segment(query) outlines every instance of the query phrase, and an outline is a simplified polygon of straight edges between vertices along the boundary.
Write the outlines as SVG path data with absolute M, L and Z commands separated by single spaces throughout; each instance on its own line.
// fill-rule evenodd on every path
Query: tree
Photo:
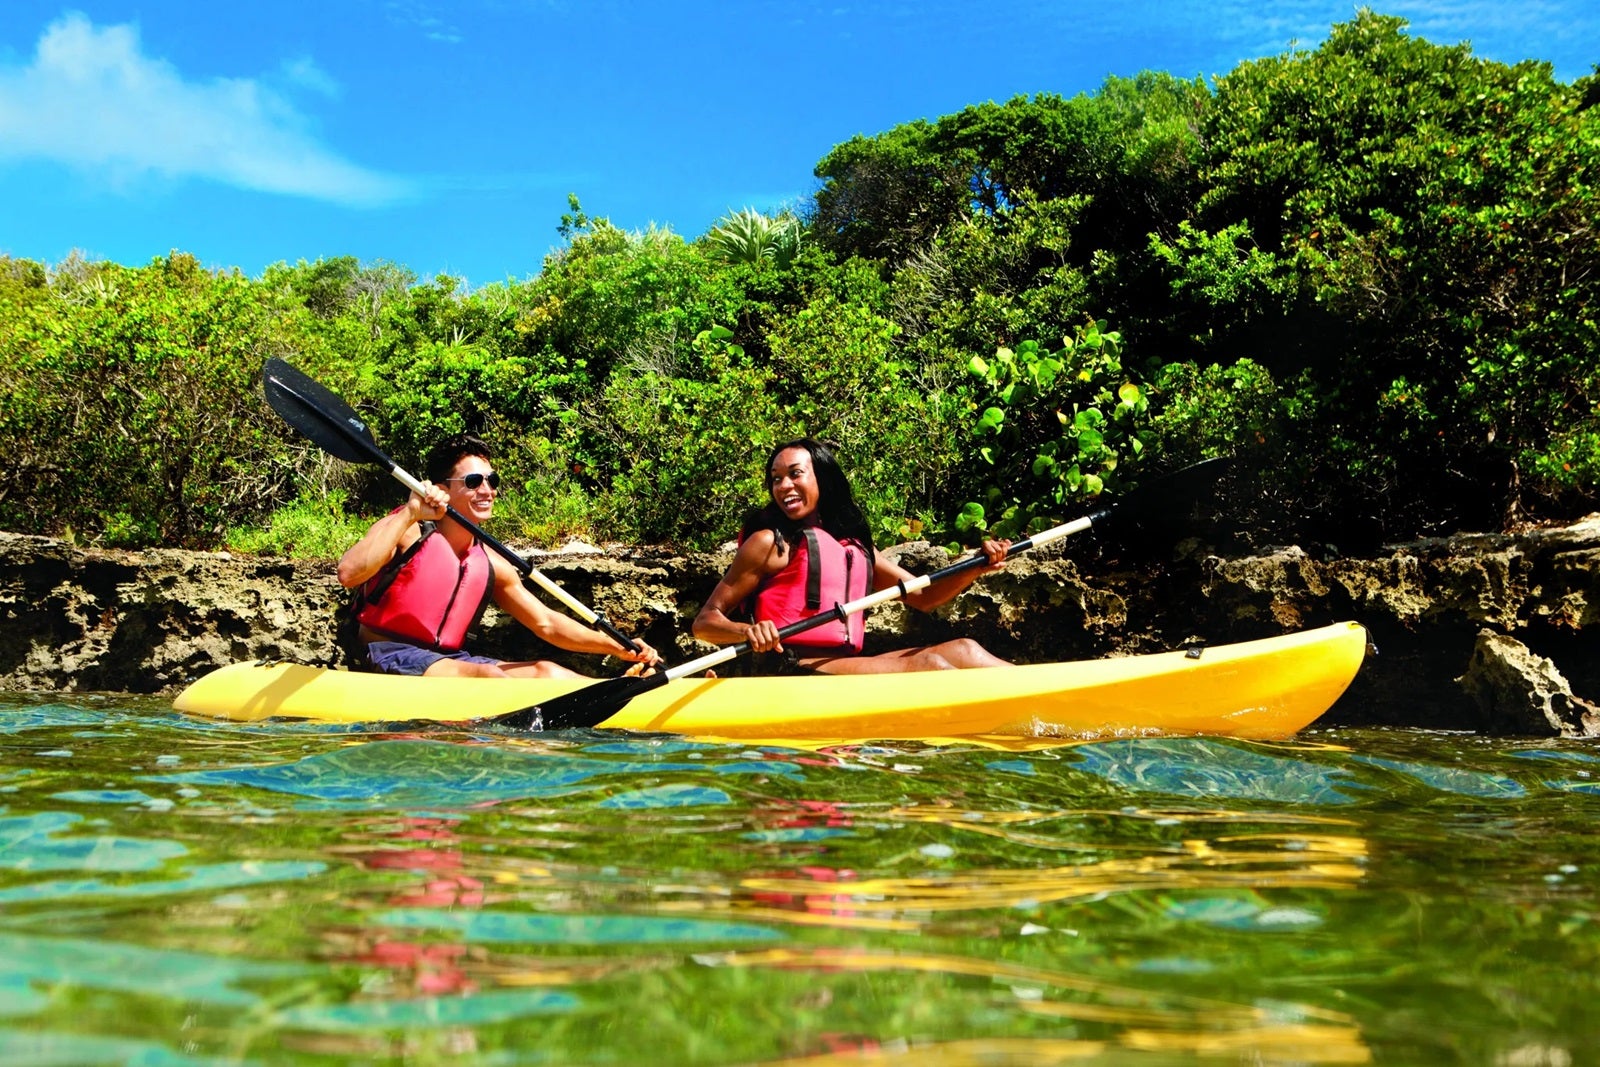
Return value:
M 1295 391 L 1301 440 L 1277 443 L 1301 464 L 1300 476 L 1333 494 L 1319 506 L 1328 511 L 1357 509 L 1381 529 L 1404 530 L 1421 523 L 1489 525 L 1517 512 L 1530 491 L 1548 500 L 1591 498 L 1581 487 L 1580 444 L 1594 439 L 1600 385 L 1593 368 L 1596 284 L 1596 113 L 1584 105 L 1584 87 L 1555 83 L 1548 65 L 1530 62 L 1509 66 L 1475 58 L 1467 46 L 1438 46 L 1403 34 L 1404 20 L 1362 12 L 1316 49 L 1243 64 L 1220 81 L 1205 124 L 1201 172 L 1205 186 L 1194 227 L 1156 241 L 1203 358 L 1250 358 Z M 1536 487 L 1523 476 L 1531 469 L 1541 473 Z
M 781 269 L 792 265 L 800 248 L 803 228 L 798 218 L 786 213 L 770 218 L 752 208 L 730 213 L 707 234 L 707 242 L 726 262 L 758 267 L 772 264 Z

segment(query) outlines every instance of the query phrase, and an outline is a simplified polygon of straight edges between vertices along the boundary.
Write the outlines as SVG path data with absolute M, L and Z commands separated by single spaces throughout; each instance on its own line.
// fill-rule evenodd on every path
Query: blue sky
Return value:
M 1358 5 L 1318 0 L 1011 0 L 1000 6 L 938 0 L 835 0 L 829 3 L 549 0 L 281 0 L 273 2 L 3 0 L 0 4 L 0 252 L 54 264 L 73 252 L 135 265 L 176 249 L 256 277 L 271 263 L 345 255 L 464 278 L 470 287 L 537 273 L 570 193 L 627 230 L 658 224 L 692 238 L 738 207 L 774 210 L 813 191 L 812 167 L 839 141 L 1017 94 L 1093 92 L 1107 76 L 1162 69 L 1183 76 L 1221 76 L 1242 60 L 1316 45 Z M 1372 5 L 1410 20 L 1410 32 L 1440 44 L 1470 42 L 1477 54 L 1498 60 L 1545 59 L 1568 81 L 1600 62 L 1600 5 L 1591 0 L 1434 0 Z

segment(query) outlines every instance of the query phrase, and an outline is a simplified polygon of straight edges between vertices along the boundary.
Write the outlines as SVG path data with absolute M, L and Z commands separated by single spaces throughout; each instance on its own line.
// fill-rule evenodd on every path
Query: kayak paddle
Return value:
M 643 676 L 626 676 L 604 680 L 536 705 L 474 721 L 472 725 L 490 725 L 532 731 L 596 727 L 638 696 L 678 678 L 693 675 L 752 651 L 748 642 L 730 646 L 666 670 Z M 1179 502 L 1198 498 L 1226 469 L 1230 461 L 1223 456 L 1196 463 L 1136 489 L 1082 517 L 1011 544 L 1007 558 L 1101 524 L 1114 516 L 1137 519 L 1171 512 Z M 912 578 L 780 628 L 781 640 L 913 593 L 946 578 L 989 565 L 987 556 L 980 552 L 923 576 Z
M 345 461 L 379 465 L 410 490 L 420 495 L 429 487 L 401 468 L 377 445 L 364 421 L 338 396 L 281 359 L 268 359 L 263 371 L 263 387 L 269 405 L 294 429 L 330 454 Z M 491 536 L 451 506 L 446 514 L 511 563 L 526 579 L 530 579 L 591 626 L 607 634 L 621 646 L 639 648 L 635 642 L 621 633 L 607 618 L 578 601 L 512 549 Z

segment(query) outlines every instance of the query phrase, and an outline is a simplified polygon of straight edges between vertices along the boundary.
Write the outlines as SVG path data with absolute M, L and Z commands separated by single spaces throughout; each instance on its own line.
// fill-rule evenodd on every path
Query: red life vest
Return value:
M 458 557 L 447 539 L 430 523 L 423 523 L 420 539 L 393 559 L 358 591 L 354 614 L 362 625 L 384 636 L 440 651 L 458 651 L 488 604 L 494 568 L 483 545 L 475 540 L 465 557 Z
M 761 583 L 755 594 L 754 617 L 758 620 L 769 620 L 782 627 L 867 594 L 871 580 L 869 554 L 854 538 L 842 543 L 819 527 L 806 527 L 803 537 L 791 543 L 789 563 L 779 572 Z M 859 611 L 843 621 L 834 620 L 784 640 L 785 646 L 832 649 L 860 653 L 864 639 L 864 616 Z

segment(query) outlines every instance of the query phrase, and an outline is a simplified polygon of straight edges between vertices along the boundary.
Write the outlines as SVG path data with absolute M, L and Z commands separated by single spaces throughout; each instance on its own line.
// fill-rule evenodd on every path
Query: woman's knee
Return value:
M 913 669 L 919 671 L 926 671 L 956 669 L 959 665 L 951 660 L 945 653 L 945 645 L 927 647 L 918 652 L 913 659 Z
M 996 660 L 981 644 L 970 638 L 958 638 L 934 647 L 937 652 L 950 668 L 971 668 L 992 665 Z

